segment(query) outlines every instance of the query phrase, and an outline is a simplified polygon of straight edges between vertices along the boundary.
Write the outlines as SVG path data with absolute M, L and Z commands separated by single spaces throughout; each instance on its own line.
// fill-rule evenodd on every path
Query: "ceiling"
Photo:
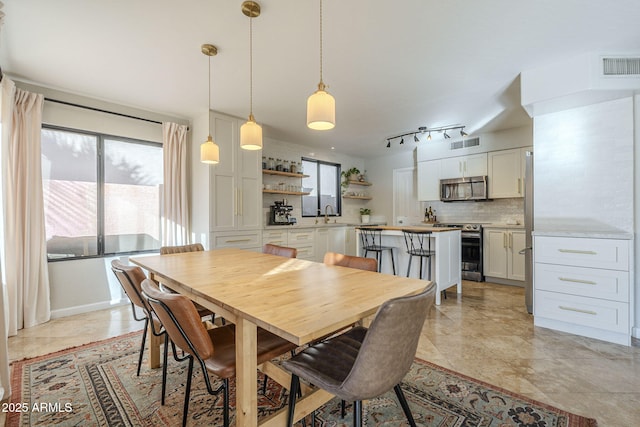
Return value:
M 446 0 L 323 0 L 323 79 L 336 101 L 336 127 L 329 131 L 312 131 L 306 127 L 306 99 L 317 87 L 320 72 L 319 49 L 319 0 L 259 0 L 263 13 L 253 20 L 253 113 L 269 138 L 366 157 L 382 155 L 415 148 L 414 141 L 386 148 L 386 138 L 422 127 L 462 124 L 470 134 L 524 125 L 531 121 L 520 105 L 519 72 L 587 52 L 624 53 L 640 51 L 640 2 L 633 0 L 537 0 Z M 218 55 L 212 58 L 212 109 L 245 119 L 249 112 L 249 20 L 241 11 L 242 0 L 93 0 L 4 0 L 4 25 L 0 33 L 0 64 L 4 72 L 15 79 L 190 120 L 207 110 L 208 59 L 199 49 L 204 42 L 218 46 Z M 431 144 L 442 137 L 436 134 Z

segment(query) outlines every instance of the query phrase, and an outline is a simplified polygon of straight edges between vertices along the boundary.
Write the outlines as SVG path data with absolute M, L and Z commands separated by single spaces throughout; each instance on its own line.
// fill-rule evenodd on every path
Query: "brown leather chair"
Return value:
M 425 290 L 418 294 L 389 300 L 380 307 L 370 327 L 356 327 L 342 334 L 312 345 L 290 359 L 283 362 L 283 366 L 292 373 L 289 402 L 288 426 L 292 427 L 296 398 L 299 393 L 299 380 L 302 378 L 315 386 L 323 389 L 346 401 L 354 401 L 354 426 L 362 426 L 362 400 L 374 398 L 393 388 L 410 425 L 415 427 L 416 425 L 401 388 L 400 383 L 412 365 L 420 336 L 426 317 L 434 302 L 436 289 L 435 283 L 431 283 Z
M 152 332 L 156 336 L 164 336 L 165 340 L 164 345 L 163 375 L 162 378 L 162 403 L 164 406 L 167 368 L 168 338 L 161 323 L 148 304 L 142 293 L 141 282 L 147 278 L 141 267 L 123 264 L 118 260 L 111 261 L 111 267 L 120 284 L 130 300 L 134 319 L 137 321 L 145 320 L 138 362 L 137 374 L 139 377 L 144 352 L 147 332 L 150 323 Z M 142 309 L 143 317 L 139 318 L 135 307 Z
M 160 249 L 160 255 L 174 254 L 178 253 L 195 252 L 204 251 L 204 246 L 200 243 L 191 244 L 174 246 L 162 246 Z M 214 323 L 215 319 L 215 313 L 208 309 L 194 302 L 195 305 L 201 317 L 211 316 L 211 322 Z M 160 289 L 165 292 L 176 293 L 171 288 L 161 283 L 160 284 Z M 224 319 L 221 319 L 222 323 L 225 323 Z
M 358 269 L 376 272 L 377 270 L 377 263 L 375 259 L 362 257 L 353 256 L 332 252 L 326 252 L 324 258 L 324 264 L 331 265 L 335 265 Z
M 153 281 L 147 279 L 142 282 L 142 289 L 144 295 L 158 317 L 163 323 L 171 341 L 187 354 L 188 366 L 183 414 L 183 426 L 186 426 L 194 359 L 199 363 L 203 373 L 208 392 L 212 394 L 217 394 L 222 391 L 224 400 L 223 415 L 225 427 L 229 426 L 229 379 L 235 376 L 236 366 L 235 343 L 235 325 L 227 325 L 208 330 L 203 326 L 198 314 L 191 300 L 183 295 L 161 292 Z M 259 327 L 257 333 L 257 365 L 261 364 L 294 349 L 295 345 Z M 222 385 L 214 391 L 208 373 L 212 373 L 223 380 Z
M 286 247 L 272 244 L 264 244 L 262 253 L 276 255 L 291 258 L 297 258 L 297 249 L 295 248 Z

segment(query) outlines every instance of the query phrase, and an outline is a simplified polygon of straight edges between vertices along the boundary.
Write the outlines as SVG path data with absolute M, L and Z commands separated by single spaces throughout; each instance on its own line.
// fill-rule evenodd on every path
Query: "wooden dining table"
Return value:
M 261 327 L 297 345 L 301 346 L 332 333 L 374 314 L 380 305 L 389 299 L 416 293 L 428 286 L 431 282 L 324 264 L 300 259 L 294 259 L 231 248 L 206 251 L 130 258 L 131 262 L 147 270 L 152 280 L 163 283 L 236 325 L 236 425 L 245 427 L 260 426 L 282 426 L 286 424 L 286 409 L 258 420 L 257 397 L 257 328 Z M 303 396 L 297 405 L 294 418 L 298 420 L 333 398 L 331 393 L 305 386 Z M 290 375 L 275 363 L 267 362 L 258 368 L 275 381 L 288 388 L 290 383 Z M 159 342 L 155 340 L 150 346 L 150 362 L 153 367 L 160 366 Z

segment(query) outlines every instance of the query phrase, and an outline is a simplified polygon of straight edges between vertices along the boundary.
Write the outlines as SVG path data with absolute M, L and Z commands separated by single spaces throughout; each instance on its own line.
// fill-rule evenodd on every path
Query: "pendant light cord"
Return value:
M 323 22 L 322 18 L 323 14 L 322 0 L 320 0 L 320 7 L 319 5 L 320 11 L 320 22 L 319 20 L 320 29 L 319 34 L 320 32 L 320 82 L 322 85 L 323 81 Z
M 253 44 L 252 27 L 252 23 L 253 17 L 250 17 L 250 62 L 250 116 L 250 120 L 253 120 L 252 108 L 253 100 L 253 63 L 252 56 Z
M 208 94 L 208 114 L 209 132 L 209 136 L 211 133 L 211 104 L 210 100 L 211 96 L 211 56 L 209 56 L 208 77 L 208 89 L 209 87 Z

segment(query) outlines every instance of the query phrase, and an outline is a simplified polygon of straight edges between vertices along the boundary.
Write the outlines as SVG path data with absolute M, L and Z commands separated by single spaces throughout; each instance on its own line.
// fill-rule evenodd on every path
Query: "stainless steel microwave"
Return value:
M 462 201 L 469 201 L 488 200 L 488 195 L 487 176 L 477 176 L 473 177 L 468 177 L 448 179 L 440 179 L 440 199 L 445 202 Z

